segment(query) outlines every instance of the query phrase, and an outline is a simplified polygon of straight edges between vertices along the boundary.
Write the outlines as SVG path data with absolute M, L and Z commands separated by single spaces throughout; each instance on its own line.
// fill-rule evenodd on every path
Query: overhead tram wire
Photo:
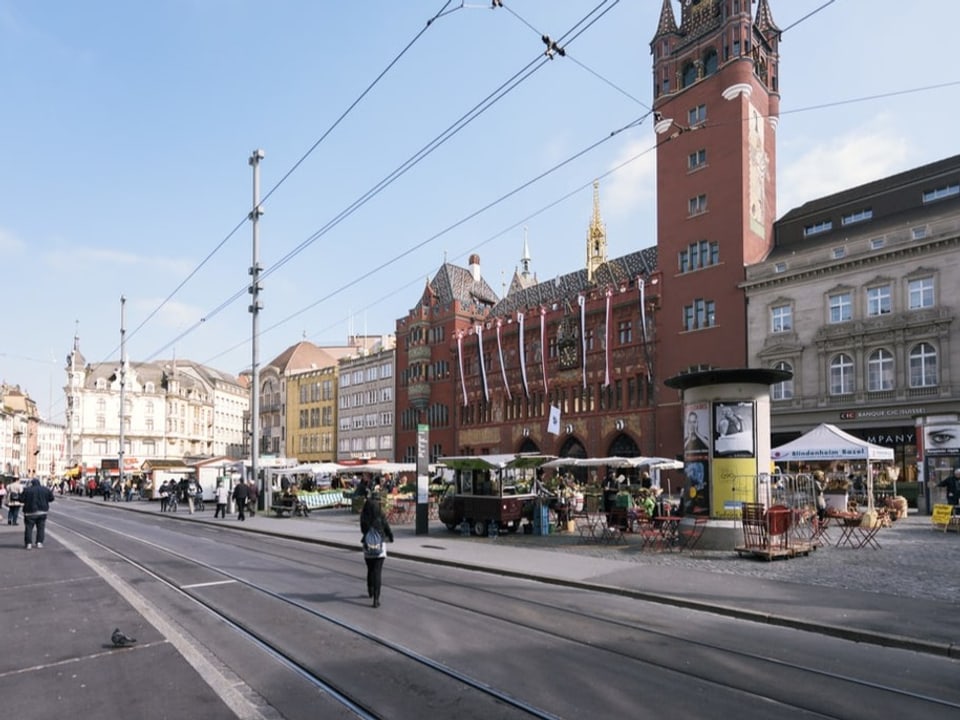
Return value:
M 630 93 L 568 53 L 564 56 L 605 84 L 644 108 L 650 110 L 650 106 L 632 95 Z M 531 30 L 536 35 L 541 38 L 546 35 L 539 30 L 510 7 L 505 5 L 500 6 L 512 15 L 521 23 Z
M 456 223 L 441 231 L 434 236 L 422 242 L 410 249 L 383 264 L 377 268 L 367 273 L 348 284 L 339 288 L 333 292 L 288 316 L 287 317 L 262 331 L 261 334 L 272 330 L 305 312 L 308 310 L 338 294 L 349 287 L 353 284 L 365 279 L 374 273 L 385 267 L 386 267 L 425 245 L 452 230 L 493 206 L 499 202 L 509 197 L 516 192 L 518 192 L 525 187 L 533 182 L 535 182 L 540 178 L 552 172 L 582 154 L 580 153 L 572 157 L 540 176 L 521 186 L 510 193 L 505 195 L 499 200 L 469 215 Z M 353 213 L 357 209 L 364 204 L 376 194 L 377 194 L 384 188 L 379 188 L 368 198 L 362 199 L 362 201 L 355 201 L 361 203 L 355 207 L 351 206 L 347 211 L 344 211 L 333 220 L 315 233 L 291 253 L 281 259 L 280 263 L 267 270 L 264 276 L 276 269 L 279 269 L 279 266 L 288 262 L 297 254 L 314 242 L 344 219 Z M 184 337 L 189 334 L 198 327 L 205 322 L 205 320 L 224 309 L 246 293 L 246 287 L 244 287 L 219 306 L 211 313 L 210 313 L 193 326 L 180 335 L 171 343 L 169 343 L 160 350 L 157 354 Z M 607 4 L 608 0 L 604 0 L 592 10 L 577 23 L 566 33 L 561 38 L 561 42 L 574 31 L 578 27 L 584 23 Z M 821 6 L 796 21 L 783 30 L 781 30 L 781 34 L 787 30 L 794 28 L 802 22 L 808 19 L 834 2 L 836 0 L 830 0 Z M 603 16 L 619 3 L 619 0 L 614 0 L 613 4 L 603 10 L 603 12 L 597 17 L 592 20 L 569 40 L 568 43 L 576 38 Z M 508 10 L 535 33 L 539 32 L 528 22 L 521 17 L 511 9 L 505 6 L 500 6 Z M 221 353 L 216 357 L 243 346 L 244 342 L 243 342 Z M 621 131 L 615 131 L 611 133 L 610 137 L 612 137 Z M 521 82 L 529 76 L 529 74 L 519 81 Z M 592 147 L 582 152 L 588 152 Z M 529 68 L 531 65 L 527 65 L 525 69 Z M 626 126 L 620 130 L 625 129 L 630 126 Z M 513 76 L 515 79 L 519 73 Z M 401 175 L 407 171 L 404 169 Z M 705 127 L 698 129 L 707 129 Z M 539 65 L 534 71 L 540 67 Z M 782 112 L 780 114 L 788 114 Z M 667 138 L 664 140 L 668 140 L 671 138 Z M 462 116 L 461 119 L 467 116 Z M 445 141 L 444 139 L 440 144 Z M 392 181 L 391 179 L 387 184 Z M 492 96 L 488 96 L 489 99 Z
M 601 180 L 619 171 L 653 151 L 659 146 L 659 142 L 620 163 L 606 172 L 591 177 L 591 179 L 527 215 L 523 218 L 500 230 L 463 252 L 458 254 L 455 259 L 466 258 L 491 242 L 524 225 L 533 219 L 584 191 L 593 187 L 594 180 Z M 360 308 L 356 312 L 368 311 L 383 302 L 395 298 L 398 293 L 411 287 L 423 279 L 416 278 Z M 314 333 L 314 338 L 334 328 L 335 323 Z
M 798 25 L 824 9 L 835 2 L 837 0 L 829 0 L 819 7 L 811 11 L 785 28 L 781 29 L 780 34 L 782 34 Z
M 424 26 L 367 86 L 327 129 L 272 187 L 263 197 L 260 204 L 264 203 L 290 178 L 318 147 L 343 121 L 427 31 L 436 19 L 453 11 L 447 11 L 447 7 L 451 4 L 452 0 L 446 0 L 441 8 L 426 22 Z M 184 287 L 248 221 L 248 213 L 230 231 L 156 308 L 148 314 L 143 321 L 127 334 L 128 341 L 165 307 Z M 120 348 L 115 348 L 111 356 Z M 236 301 L 236 296 L 230 302 Z
M 371 271 L 301 309 L 262 331 L 271 331 L 365 279 L 375 272 L 380 270 L 444 235 L 518 192 L 596 147 L 605 141 L 599 141 L 580 152 L 502 196 L 497 200 L 470 214 Z M 788 111 L 781 111 L 780 115 L 791 114 L 863 102 L 890 97 L 945 88 L 960 85 L 960 80 L 951 82 L 834 102 Z M 552 202 L 503 231 L 487 239 L 481 246 L 565 200 L 583 189 L 585 185 Z M 674 137 L 669 136 L 660 140 L 652 147 L 630 158 L 598 177 L 603 178 L 645 155 Z M 612 132 L 606 140 L 643 121 L 650 113 L 618 130 Z M 720 125 L 715 123 L 693 129 L 678 127 L 684 132 L 702 131 Z M 216 355 L 212 360 L 241 347 L 243 342 Z M 395 295 L 396 291 L 383 297 L 381 301 L 389 298 Z M 408 287 L 418 280 L 414 280 L 402 287 Z M 368 305 L 365 309 L 375 306 L 378 301 Z
M 600 141 L 517 188 L 496 201 L 476 211 L 420 243 L 387 263 L 383 267 L 422 247 L 473 218 L 482 212 L 556 170 L 602 143 Z M 886 97 L 939 89 L 960 85 L 960 80 L 952 82 L 893 92 L 882 95 L 867 96 L 786 111 L 781 111 L 780 115 L 795 113 L 849 104 L 869 101 Z M 589 183 L 576 189 L 536 211 L 508 228 L 492 236 L 476 247 L 480 246 L 521 225 L 528 220 L 539 215 L 592 184 L 592 179 Z M 272 330 L 294 318 L 366 278 L 365 275 L 291 315 L 279 322 L 267 328 L 263 332 Z M 672 138 L 668 137 L 660 140 L 653 146 L 624 161 L 607 172 L 596 177 L 603 178 L 619 170 L 655 149 Z M 610 137 L 638 124 L 648 117 L 649 113 L 619 130 L 611 132 Z M 241 347 L 245 343 L 240 343 L 212 357 L 209 362 Z M 379 302 L 395 295 L 396 291 L 363 308 L 368 309 Z M 700 127 L 695 131 L 701 131 L 717 124 Z M 408 287 L 419 280 L 414 280 L 397 290 Z M 682 127 L 685 132 L 694 131 Z
M 440 238 L 532 185 L 627 131 L 640 125 L 652 113 L 648 113 L 611 132 L 602 138 L 479 208 L 434 234 L 332 291 L 308 305 L 303 307 L 261 331 L 262 335 L 277 328 L 339 294 L 432 242 Z M 214 356 L 212 360 L 242 347 L 248 341 L 244 340 Z M 548 207 L 561 202 L 557 201 Z
M 454 123 L 357 200 L 260 275 L 261 279 L 265 279 L 348 217 L 465 127 L 547 63 L 550 58 L 537 57 Z M 162 352 L 193 331 L 248 292 L 246 285 L 182 333 L 149 356 L 148 360 L 159 356 Z M 577 30 L 571 41 L 583 33 L 621 0 L 617 0 L 597 17 L 589 19 L 611 0 L 604 0 L 566 32 L 564 38 Z M 577 32 L 578 26 L 588 24 Z
M 266 278 L 343 221 L 449 140 L 544 66 L 549 59 L 538 56 L 465 113 L 446 129 L 423 147 L 354 202 L 263 273 L 262 278 Z M 565 33 L 563 37 L 570 35 L 580 26 L 586 23 L 571 39 L 578 37 L 621 0 L 613 0 L 613 4 L 597 17 L 587 22 L 603 5 L 611 0 L 604 0 Z

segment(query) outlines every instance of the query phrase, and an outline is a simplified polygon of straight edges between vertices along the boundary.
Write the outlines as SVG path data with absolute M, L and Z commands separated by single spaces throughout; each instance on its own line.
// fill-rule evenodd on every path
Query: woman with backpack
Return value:
M 23 487 L 18 479 L 7 488 L 6 497 L 6 503 L 8 508 L 7 521 L 8 525 L 19 525 L 18 519 L 20 510 L 22 506 L 22 497 Z
M 367 567 L 367 583 L 368 597 L 372 598 L 373 602 L 372 606 L 376 608 L 380 606 L 381 580 L 382 568 L 387 555 L 386 543 L 394 541 L 393 533 L 381 507 L 381 500 L 378 493 L 373 493 L 367 498 L 360 515 L 360 523 L 364 556 Z

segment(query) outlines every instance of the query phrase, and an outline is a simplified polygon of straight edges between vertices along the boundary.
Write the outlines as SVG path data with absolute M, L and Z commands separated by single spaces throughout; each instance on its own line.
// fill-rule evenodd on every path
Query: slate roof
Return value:
M 635 279 L 640 276 L 647 276 L 657 269 L 657 247 L 650 247 L 618 258 L 609 260 L 597 268 L 593 282 L 588 282 L 586 269 L 581 269 L 531 286 L 511 293 L 494 306 L 492 316 L 504 316 L 512 314 L 518 310 L 574 299 L 579 293 L 593 289 L 619 285 Z
M 853 202 L 862 202 L 863 198 L 871 197 L 892 191 L 900 187 L 911 185 L 926 178 L 931 178 L 931 185 L 936 184 L 932 179 L 942 175 L 948 176 L 960 166 L 960 155 L 957 155 L 878 180 L 809 201 L 798 207 L 791 210 L 781 217 L 777 224 L 785 224 L 810 215 L 818 215 L 837 207 Z

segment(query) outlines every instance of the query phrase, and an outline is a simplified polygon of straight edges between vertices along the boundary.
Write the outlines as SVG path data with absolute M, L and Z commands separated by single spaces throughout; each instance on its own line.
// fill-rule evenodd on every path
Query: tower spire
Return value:
M 587 261 L 586 268 L 588 281 L 592 282 L 597 268 L 607 261 L 607 238 L 606 229 L 600 214 L 599 189 L 599 180 L 595 180 L 593 184 L 593 213 L 587 236 Z
M 676 33 L 678 28 L 672 6 L 671 0 L 663 0 L 659 21 L 655 37 L 656 38 L 666 34 Z
M 530 264 L 532 259 L 530 255 L 528 243 L 528 230 L 527 226 L 524 226 L 524 233 L 523 252 L 521 260 L 522 273 L 523 277 L 528 277 L 530 273 Z
M 768 41 L 771 35 L 779 35 L 780 29 L 774 21 L 768 0 L 759 0 L 755 23 L 758 30 Z

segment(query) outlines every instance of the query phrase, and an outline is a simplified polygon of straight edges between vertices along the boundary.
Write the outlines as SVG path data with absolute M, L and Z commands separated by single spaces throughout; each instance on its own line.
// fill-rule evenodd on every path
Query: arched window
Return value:
M 852 359 L 849 355 L 843 354 L 839 354 L 832 359 L 830 363 L 829 381 L 830 385 L 829 391 L 831 395 L 839 395 L 852 394 L 854 386 L 854 368 Z
M 771 397 L 773 401 L 782 400 L 788 400 L 793 398 L 794 394 L 794 382 L 792 377 L 790 379 L 773 385 L 771 389 Z M 791 364 L 785 361 L 781 361 L 774 366 L 775 369 L 787 371 L 793 373 L 793 368 Z
M 938 382 L 937 353 L 933 346 L 925 342 L 917 345 L 912 348 L 909 355 L 910 383 L 910 388 L 936 386 Z
M 681 79 L 681 87 L 685 88 L 693 84 L 697 79 L 697 67 L 692 63 L 688 63 L 683 67 Z
M 879 391 L 892 390 L 894 386 L 894 362 L 893 355 L 885 349 L 877 349 L 868 356 L 867 365 L 868 390 L 874 392 Z
M 715 73 L 718 68 L 718 52 L 714 49 L 709 49 L 703 57 L 704 76 L 709 76 Z
M 563 444 L 558 455 L 561 457 L 580 458 L 582 459 L 587 457 L 586 451 L 582 443 L 575 436 L 570 436 Z
M 536 443 L 531 439 L 527 436 L 522 443 L 518 451 L 520 453 L 540 453 L 540 449 Z
M 614 439 L 609 448 L 608 455 L 612 457 L 639 457 L 640 453 L 639 449 L 634 440 L 628 435 L 621 433 Z

